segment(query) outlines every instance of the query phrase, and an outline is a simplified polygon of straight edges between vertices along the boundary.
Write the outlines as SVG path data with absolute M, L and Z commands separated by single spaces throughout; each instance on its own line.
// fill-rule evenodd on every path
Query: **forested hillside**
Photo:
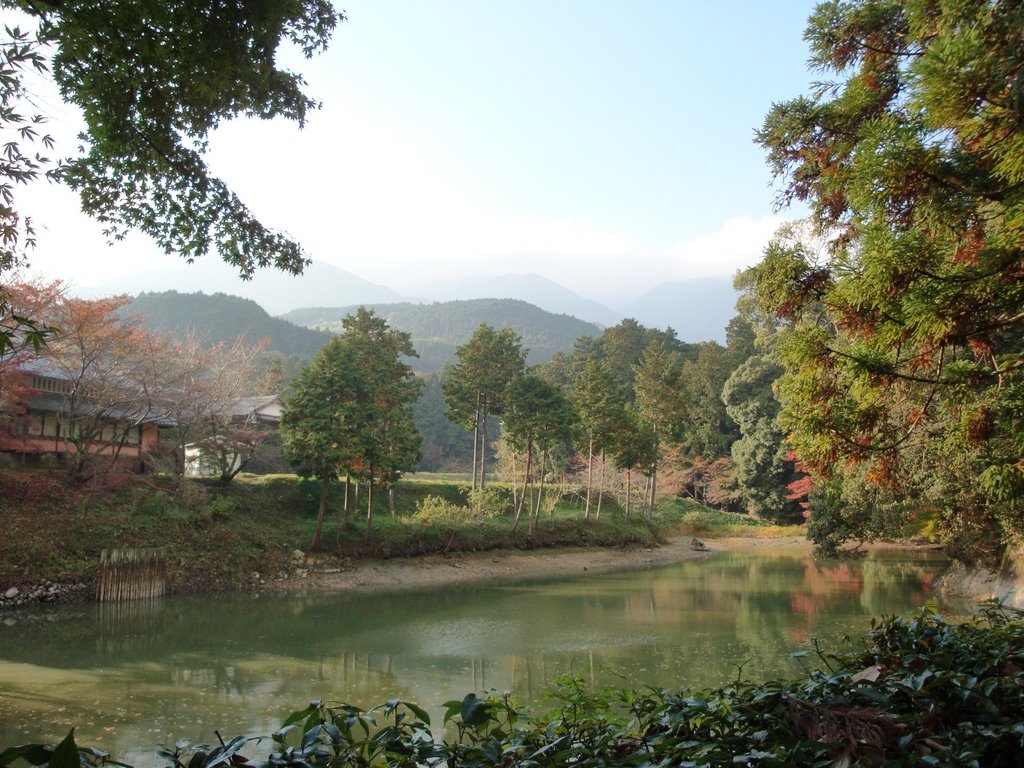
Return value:
M 387 321 L 390 327 L 409 333 L 420 357 L 414 364 L 417 371 L 426 372 L 439 370 L 444 364 L 453 362 L 456 347 L 468 340 L 482 322 L 496 328 L 509 328 L 519 334 L 531 364 L 549 360 L 556 352 L 569 352 L 578 338 L 585 336 L 595 337 L 601 334 L 601 327 L 567 315 L 550 313 L 524 301 L 509 299 L 479 299 L 428 304 L 403 303 L 367 305 Z M 356 307 L 300 309 L 283 315 L 283 319 L 299 325 L 335 332 L 340 329 L 342 318 L 356 311 Z
M 269 339 L 267 350 L 287 356 L 293 355 L 308 361 L 330 338 L 330 333 L 299 326 L 285 320 L 272 317 L 254 301 L 224 294 L 183 293 L 169 291 L 157 293 L 141 293 L 126 307 L 126 311 L 140 314 L 147 328 L 162 335 L 179 336 L 190 331 L 206 342 L 213 344 L 220 342 L 230 343 L 241 337 L 253 343 Z

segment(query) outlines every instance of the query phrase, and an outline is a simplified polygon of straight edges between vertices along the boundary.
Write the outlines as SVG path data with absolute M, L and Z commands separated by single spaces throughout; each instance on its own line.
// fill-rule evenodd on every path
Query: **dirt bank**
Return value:
M 597 548 L 469 553 L 354 563 L 350 568 L 321 570 L 311 568 L 306 577 L 273 582 L 263 586 L 269 590 L 293 592 L 415 588 L 493 580 L 563 576 L 640 568 L 674 563 L 699 558 L 730 549 L 757 548 L 764 549 L 797 548 L 809 551 L 809 542 L 797 538 L 769 539 L 728 538 L 705 540 L 706 550 L 696 550 L 691 546 L 692 536 L 679 536 L 657 547 Z

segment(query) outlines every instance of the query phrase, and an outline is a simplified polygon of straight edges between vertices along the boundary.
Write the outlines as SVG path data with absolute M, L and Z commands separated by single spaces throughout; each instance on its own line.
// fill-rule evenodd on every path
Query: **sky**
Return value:
M 753 135 L 773 103 L 804 94 L 815 76 L 807 71 L 803 32 L 813 1 L 708 3 L 685 0 L 524 0 L 514 4 L 474 0 L 350 0 L 328 52 L 308 61 L 288 50 L 280 61 L 304 74 L 309 92 L 324 103 L 302 130 L 287 121 L 232 120 L 212 137 L 209 164 L 265 222 L 300 240 L 311 257 L 413 296 L 417 286 L 466 274 L 538 273 L 598 301 L 639 295 L 660 282 L 733 273 L 756 262 L 778 224 L 801 212 L 773 210 L 777 190 Z M 35 216 L 40 242 L 30 260 L 34 272 L 81 287 L 181 262 L 160 252 L 140 234 L 109 246 L 98 225 L 80 214 L 74 194 L 42 182 L 19 193 L 19 205 Z M 44 94 L 40 99 L 63 146 L 74 149 L 75 111 Z

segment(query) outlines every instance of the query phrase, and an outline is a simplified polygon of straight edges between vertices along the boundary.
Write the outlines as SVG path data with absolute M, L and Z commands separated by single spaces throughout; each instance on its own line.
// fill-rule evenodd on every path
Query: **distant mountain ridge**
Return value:
M 486 299 L 423 304 L 401 303 L 296 310 L 283 317 L 272 317 L 253 300 L 222 294 L 166 292 L 141 293 L 126 307 L 126 311 L 139 314 L 148 329 L 166 336 L 179 337 L 191 331 L 206 343 L 231 342 L 240 336 L 253 343 L 269 340 L 268 350 L 309 360 L 341 328 L 344 317 L 365 306 L 386 319 L 391 327 L 411 333 L 419 358 L 410 361 L 416 371 L 430 372 L 455 361 L 455 349 L 469 338 L 482 322 L 500 328 L 508 327 L 520 334 L 530 363 L 545 362 L 557 352 L 570 352 L 579 336 L 600 336 L 601 328 L 573 317 L 546 312 L 524 301 L 505 299 Z
M 209 295 L 220 293 L 253 300 L 271 315 L 278 315 L 303 306 L 338 306 L 377 302 L 401 302 L 404 297 L 387 287 L 373 283 L 325 262 L 313 261 L 299 277 L 273 269 L 259 270 L 250 281 L 242 281 L 233 267 L 215 259 L 205 259 L 166 270 L 155 270 L 143 275 L 131 275 L 91 288 L 90 294 L 101 288 L 106 294 L 135 294 L 173 290 L 186 294 L 200 290 Z
M 703 341 L 715 341 L 725 344 L 725 327 L 735 314 L 735 306 L 738 295 L 733 287 L 731 277 L 709 277 L 662 283 L 641 296 L 625 304 L 621 308 L 626 315 L 649 327 L 664 329 L 671 326 L 681 340 L 690 342 Z
M 253 300 L 273 316 L 303 308 L 438 302 L 481 299 L 518 299 L 552 313 L 571 315 L 583 321 L 607 327 L 628 316 L 648 327 L 663 329 L 671 325 L 680 339 L 691 343 L 709 340 L 724 342 L 724 329 L 733 315 L 737 296 L 728 277 L 713 277 L 661 283 L 640 297 L 622 296 L 611 306 L 584 298 L 544 276 L 507 274 L 502 276 L 470 275 L 452 279 L 425 281 L 417 287 L 418 297 L 408 298 L 385 286 L 373 283 L 324 262 L 314 261 L 301 277 L 270 270 L 259 271 L 250 282 L 241 281 L 233 268 L 214 260 L 200 260 L 194 264 L 127 277 L 82 291 L 88 295 L 133 294 L 171 290 L 187 293 L 199 289 L 208 294 L 223 293 Z
M 607 327 L 617 324 L 625 316 L 604 304 L 583 297 L 554 281 L 537 274 L 479 275 L 468 275 L 458 278 L 424 283 L 422 289 L 427 298 L 437 301 L 468 300 L 483 298 L 504 299 L 517 299 L 525 301 L 549 312 L 570 315 L 585 321 Z
M 420 357 L 412 362 L 414 369 L 423 372 L 433 371 L 455 360 L 455 349 L 470 338 L 482 322 L 497 328 L 510 328 L 521 336 L 523 345 L 528 351 L 528 362 L 535 363 L 547 361 L 557 352 L 570 352 L 577 339 L 583 336 L 598 337 L 602 331 L 601 326 L 564 314 L 553 314 L 525 301 L 514 299 L 475 299 L 430 303 L 416 303 L 376 304 L 364 305 L 386 319 L 391 327 L 408 332 Z M 300 309 L 284 314 L 281 319 L 307 327 L 340 332 L 343 317 L 356 311 L 357 306 L 345 307 Z
M 147 329 L 165 336 L 179 337 L 189 332 L 196 334 L 200 340 L 213 345 L 221 342 L 230 343 L 241 337 L 254 344 L 268 339 L 268 351 L 310 359 L 331 337 L 331 333 L 305 327 L 271 316 L 253 300 L 224 294 L 185 293 L 167 291 L 158 293 L 140 293 L 126 308 L 127 312 L 138 313 Z

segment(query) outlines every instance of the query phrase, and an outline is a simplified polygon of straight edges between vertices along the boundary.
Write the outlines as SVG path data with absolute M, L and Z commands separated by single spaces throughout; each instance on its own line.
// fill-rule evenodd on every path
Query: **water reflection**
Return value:
M 571 671 L 596 684 L 613 682 L 620 673 L 636 684 L 661 687 L 718 685 L 739 673 L 754 679 L 793 672 L 785 657 L 814 638 L 830 639 L 864 632 L 871 616 L 904 611 L 926 604 L 940 608 L 930 586 L 942 563 L 934 557 L 878 552 L 858 562 L 825 563 L 784 550 L 773 552 L 734 552 L 669 567 L 567 580 L 439 589 L 418 592 L 303 596 L 237 596 L 210 600 L 178 599 L 129 606 L 95 605 L 8 615 L 0 626 L 0 745 L 61 737 L 73 723 L 83 743 L 94 743 L 130 760 L 148 762 L 154 743 L 185 737 L 212 740 L 216 728 L 223 734 L 270 732 L 287 712 L 316 697 L 368 705 L 393 697 L 420 701 L 438 718 L 442 702 L 476 689 L 510 690 L 523 702 L 535 702 L 559 674 Z

